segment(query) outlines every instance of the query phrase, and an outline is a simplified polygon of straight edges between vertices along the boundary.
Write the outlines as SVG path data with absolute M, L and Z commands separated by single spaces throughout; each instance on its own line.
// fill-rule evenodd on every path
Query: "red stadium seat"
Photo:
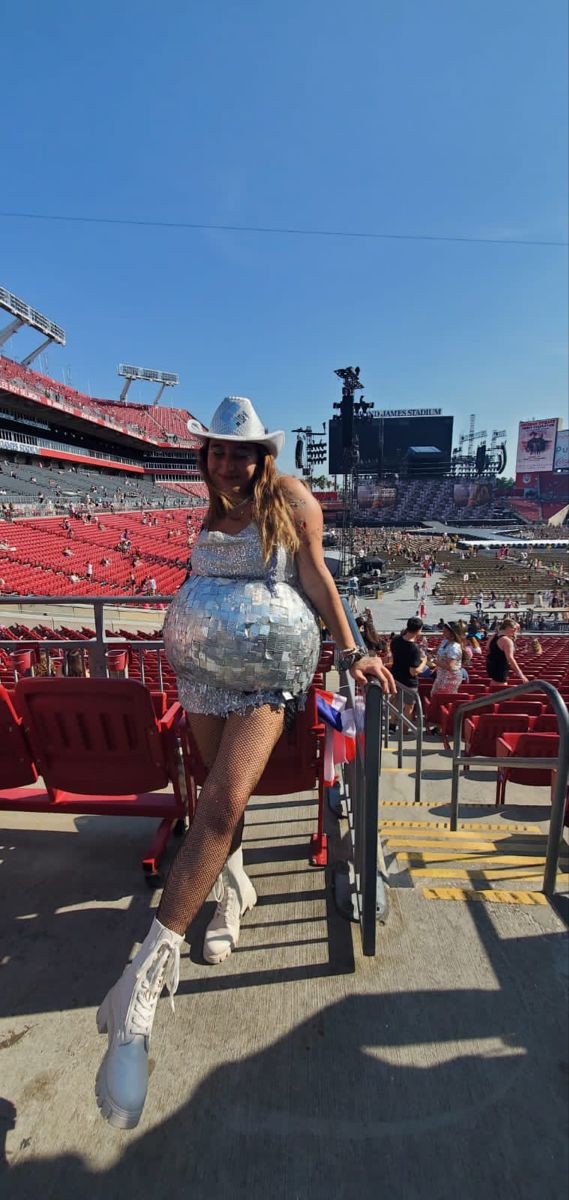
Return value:
M 14 707 L 11 697 L 4 687 L 0 687 L 0 808 L 3 807 L 1 801 L 5 793 L 4 789 L 22 788 L 26 785 L 35 783 L 38 776 L 24 729 L 23 720 Z M 30 788 L 31 795 L 36 794 L 34 789 Z
M 505 802 L 506 785 L 509 781 L 534 788 L 548 786 L 552 787 L 554 770 L 515 767 L 515 758 L 556 758 L 559 750 L 559 735 L 547 733 L 507 733 L 497 739 L 496 748 L 496 757 L 512 756 L 512 766 L 498 768 L 495 806 L 502 806 Z
M 482 713 L 473 713 L 464 723 L 465 755 L 472 757 L 478 756 L 489 757 L 496 757 L 496 740 L 503 734 L 511 732 L 528 732 L 531 718 L 522 714 L 487 712 L 486 710 Z M 465 772 L 469 769 L 465 766 Z
M 188 818 L 191 778 L 184 769 L 185 715 L 177 703 L 161 719 L 156 718 L 151 694 L 135 680 L 73 679 L 24 679 L 19 682 L 16 693 L 17 709 L 21 712 L 31 755 L 23 768 L 25 775 L 31 764 L 43 778 L 46 789 L 18 790 L 0 793 L 0 809 L 42 812 L 64 811 L 83 814 L 153 816 L 162 818 L 142 865 L 147 875 L 155 876 L 172 827 Z M 8 780 L 7 787 L 19 789 L 19 782 L 16 771 Z M 4 714 L 10 714 L 4 698 Z

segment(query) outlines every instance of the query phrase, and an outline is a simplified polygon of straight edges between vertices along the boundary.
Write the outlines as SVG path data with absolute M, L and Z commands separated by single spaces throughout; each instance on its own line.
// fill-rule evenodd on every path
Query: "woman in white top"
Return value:
M 459 622 L 451 621 L 443 626 L 443 638 L 438 648 L 436 659 L 436 677 L 431 694 L 435 694 L 440 691 L 452 693 L 458 691 L 462 680 L 463 638 L 462 629 Z

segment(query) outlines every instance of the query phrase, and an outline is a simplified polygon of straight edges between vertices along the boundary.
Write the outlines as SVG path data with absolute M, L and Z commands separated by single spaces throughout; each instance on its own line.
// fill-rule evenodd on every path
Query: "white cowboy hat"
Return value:
M 283 447 L 286 436 L 282 430 L 269 432 L 257 414 L 250 399 L 244 397 L 230 396 L 223 399 L 213 415 L 209 429 L 193 418 L 188 421 L 187 426 L 189 432 L 204 442 L 211 439 L 235 442 L 243 441 L 263 445 L 275 458 Z

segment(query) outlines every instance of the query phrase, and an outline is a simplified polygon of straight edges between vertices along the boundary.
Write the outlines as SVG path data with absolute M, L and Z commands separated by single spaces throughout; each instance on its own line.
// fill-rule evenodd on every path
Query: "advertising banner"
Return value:
M 516 467 L 516 473 L 551 471 L 553 467 L 558 423 L 558 418 L 535 420 L 537 421 L 520 422 L 519 427 Z
M 568 430 L 558 431 L 555 451 L 554 464 L 554 469 L 569 471 L 569 428 Z

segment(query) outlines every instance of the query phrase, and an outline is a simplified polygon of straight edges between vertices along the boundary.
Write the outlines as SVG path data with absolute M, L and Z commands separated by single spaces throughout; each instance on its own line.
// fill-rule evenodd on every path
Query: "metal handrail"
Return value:
M 423 739 L 424 732 L 423 711 L 418 689 L 414 689 L 395 681 L 397 689 L 397 704 L 393 703 L 389 696 L 385 697 L 384 712 L 384 746 L 388 749 L 389 739 L 389 717 L 392 712 L 398 717 L 397 738 L 398 768 L 402 768 L 403 762 L 403 732 L 404 726 L 416 734 L 415 767 L 415 791 L 414 802 L 419 803 L 421 799 Z M 416 718 L 416 724 L 407 716 L 403 712 L 405 697 L 409 698 L 407 702 L 415 704 Z
M 97 678 L 105 678 L 107 674 L 106 654 L 109 649 L 118 649 L 126 644 L 139 652 L 146 649 L 158 651 L 163 647 L 162 638 L 148 639 L 149 640 L 108 637 L 105 632 L 104 610 L 107 605 L 117 608 L 168 604 L 173 597 L 160 595 L 112 596 L 25 596 L 10 597 L 3 594 L 0 598 L 0 607 L 11 608 L 15 605 L 34 606 L 84 605 L 93 608 L 95 632 L 94 637 L 82 639 L 33 639 L 22 637 L 19 641 L 34 649 L 83 649 L 89 653 L 89 665 L 91 676 Z M 14 652 L 19 644 L 13 640 L 0 639 L 0 648 Z
M 379 913 L 383 920 L 387 913 L 387 897 L 382 876 L 378 870 L 378 843 L 379 795 L 381 772 L 381 735 L 384 698 L 381 685 L 377 679 L 370 679 L 366 687 L 362 746 L 361 729 L 357 728 L 355 759 L 344 767 L 344 797 L 353 857 L 354 887 L 351 899 L 360 927 L 363 955 L 372 956 L 376 953 L 376 926 Z M 356 688 L 353 678 L 346 672 L 341 672 L 340 678 L 341 690 L 346 692 L 357 722 L 359 707 L 356 698 Z M 361 634 L 346 600 L 341 601 L 355 643 L 359 648 L 366 649 Z
M 378 893 L 384 882 L 378 872 L 378 841 L 379 793 L 381 770 L 381 727 L 383 695 L 379 680 L 371 679 L 366 687 L 362 746 L 359 729 L 356 738 L 356 754 L 352 762 L 343 765 L 345 813 L 352 850 L 353 888 L 350 897 L 351 909 L 360 926 L 363 955 L 374 956 L 376 951 L 376 926 L 379 908 L 383 918 L 388 910 L 385 892 L 380 902 Z M 356 716 L 357 711 L 355 685 L 352 677 L 342 672 L 341 683 Z
M 454 716 L 450 830 L 456 831 L 458 826 L 459 790 L 459 769 L 461 765 L 489 766 L 494 768 L 512 766 L 534 769 L 551 769 L 555 774 L 551 813 L 542 891 L 550 898 L 555 892 L 557 869 L 563 831 L 567 789 L 569 778 L 569 714 L 566 706 L 556 687 L 544 680 L 535 679 L 507 689 L 507 700 L 538 690 L 542 691 L 548 696 L 557 718 L 559 737 L 559 751 L 557 757 L 546 759 L 471 757 L 460 754 L 464 714 L 481 709 L 499 701 L 500 693 L 492 693 L 466 702 L 456 708 Z

